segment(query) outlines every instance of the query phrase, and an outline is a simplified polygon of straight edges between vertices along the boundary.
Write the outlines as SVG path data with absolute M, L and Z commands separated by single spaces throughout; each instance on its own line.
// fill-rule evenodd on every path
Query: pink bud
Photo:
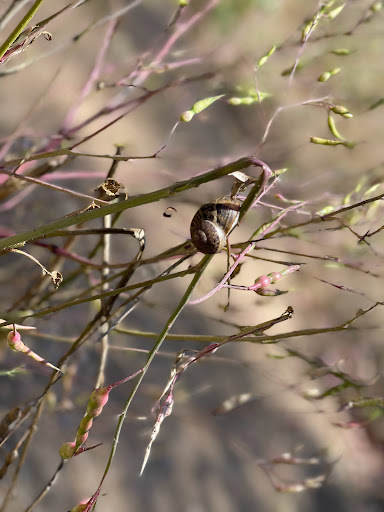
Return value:
M 15 330 L 16 331 L 10 331 L 8 335 L 7 336 L 8 344 L 12 350 L 17 351 L 24 351 L 25 347 L 24 343 L 21 340 L 21 336 L 19 332 Z
M 265 288 L 270 285 L 271 281 L 271 279 L 267 276 L 260 276 L 256 281 L 254 286 L 251 287 L 254 289 L 261 288 Z
M 274 283 L 278 281 L 283 277 L 281 273 L 279 272 L 273 272 L 268 275 L 270 277 L 271 281 L 271 283 Z
M 8 337 L 8 340 L 13 342 L 15 343 L 21 340 L 21 336 L 19 332 L 16 330 L 14 331 L 10 331 L 7 337 Z
M 74 442 L 67 442 L 62 445 L 59 450 L 59 454 L 62 459 L 68 459 L 72 457 L 74 453 L 76 443 Z
M 113 389 L 109 386 L 101 387 L 94 390 L 90 396 L 87 407 L 86 412 L 89 416 L 94 417 L 98 416 L 101 412 L 104 406 L 108 402 L 109 396 L 109 392 Z
M 88 430 L 87 432 L 83 433 L 82 434 L 78 432 L 76 436 L 76 450 L 85 443 L 88 438 L 89 434 Z
M 78 430 L 78 433 L 81 434 L 88 432 L 91 428 L 94 420 L 87 415 L 85 416 L 84 416 L 80 423 Z

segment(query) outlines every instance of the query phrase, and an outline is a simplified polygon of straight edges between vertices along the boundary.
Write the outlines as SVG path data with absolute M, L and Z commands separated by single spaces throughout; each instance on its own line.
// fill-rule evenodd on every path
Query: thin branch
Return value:
M 207 172 L 193 178 L 178 182 L 166 188 L 138 196 L 127 199 L 118 203 L 91 210 L 54 221 L 36 229 L 15 235 L 0 241 L 0 251 L 32 240 L 62 229 L 108 215 L 117 213 L 141 205 L 146 204 L 170 197 L 189 189 L 214 180 L 231 173 L 245 168 L 254 164 L 255 160 L 251 157 L 246 158 L 242 158 L 237 161 Z

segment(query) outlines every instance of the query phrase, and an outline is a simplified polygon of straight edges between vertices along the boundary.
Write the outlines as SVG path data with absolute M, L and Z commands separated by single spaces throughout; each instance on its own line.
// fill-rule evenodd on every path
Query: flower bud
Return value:
M 89 436 L 89 431 L 84 432 L 86 433 L 82 433 L 78 432 L 76 436 L 76 451 L 86 442 Z
M 325 82 L 329 80 L 331 76 L 332 76 L 330 72 L 324 72 L 319 76 L 317 80 L 320 82 Z
M 351 54 L 352 52 L 352 51 L 346 48 L 336 48 L 338 49 L 331 50 L 331 54 L 332 53 L 339 56 L 346 56 Z
M 62 459 L 68 459 L 72 457 L 74 453 L 76 443 L 74 442 L 67 442 L 62 445 L 59 450 L 59 454 Z
M 79 427 L 77 433 L 81 435 L 82 434 L 87 433 L 91 428 L 94 420 L 87 415 L 85 416 L 84 416 L 79 425 Z
M 16 331 L 10 331 L 7 336 L 8 344 L 12 350 L 17 351 L 24 351 L 25 347 L 24 343 L 21 340 L 21 336 L 19 332 L 15 330 Z
M 346 107 L 339 105 L 337 105 L 330 109 L 333 111 L 333 112 L 344 117 L 348 118 L 352 118 L 353 116 L 348 110 Z
M 273 272 L 269 274 L 268 273 L 268 277 L 270 277 L 271 281 L 271 283 L 274 283 L 278 281 L 283 277 L 281 273 L 279 272 Z
M 111 389 L 108 385 L 107 387 L 101 387 L 94 390 L 90 396 L 87 406 L 86 412 L 90 417 L 94 417 L 98 416 L 101 412 L 104 406 L 108 401 L 109 397 L 109 393 Z
M 192 110 L 188 110 L 188 111 L 183 112 L 180 118 L 180 121 L 186 122 L 190 122 L 194 116 L 195 114 Z
M 271 284 L 271 279 L 267 276 L 261 276 L 256 280 L 254 288 L 255 287 L 260 288 L 265 288 Z

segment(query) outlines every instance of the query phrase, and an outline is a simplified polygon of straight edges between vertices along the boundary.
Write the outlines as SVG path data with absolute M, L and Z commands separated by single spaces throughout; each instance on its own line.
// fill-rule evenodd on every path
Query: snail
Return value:
M 192 241 L 197 250 L 205 254 L 214 254 L 221 251 L 226 245 L 228 236 L 236 226 L 239 220 L 241 201 L 232 197 L 224 197 L 203 205 L 202 205 L 193 217 L 190 228 Z

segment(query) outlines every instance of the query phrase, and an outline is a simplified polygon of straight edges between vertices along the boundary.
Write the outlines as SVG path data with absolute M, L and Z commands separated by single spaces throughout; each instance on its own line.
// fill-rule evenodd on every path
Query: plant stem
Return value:
M 221 177 L 255 164 L 253 157 L 246 157 L 190 179 L 178 182 L 168 187 L 145 194 L 139 195 L 120 202 L 74 215 L 67 216 L 30 231 L 11 236 L 0 241 L 0 251 L 34 239 L 39 238 L 52 232 L 111 214 L 118 213 L 130 208 L 146 204 L 170 197 L 176 194 L 214 180 Z
M 212 255 L 206 255 L 202 260 L 199 268 L 179 303 L 167 321 L 162 331 L 159 335 L 153 347 L 149 353 L 147 360 L 139 377 L 127 400 L 118 422 L 111 451 L 102 480 L 103 481 L 109 470 L 116 450 L 120 434 L 128 409 L 152 361 L 159 350 L 170 329 L 186 305 L 194 289 L 198 283 L 204 271 L 212 258 Z
M 44 0 L 36 0 L 34 4 L 22 19 L 6 40 L 0 47 L 0 60 L 6 52 L 14 42 L 21 33 L 26 27 L 36 13 L 43 1 Z

